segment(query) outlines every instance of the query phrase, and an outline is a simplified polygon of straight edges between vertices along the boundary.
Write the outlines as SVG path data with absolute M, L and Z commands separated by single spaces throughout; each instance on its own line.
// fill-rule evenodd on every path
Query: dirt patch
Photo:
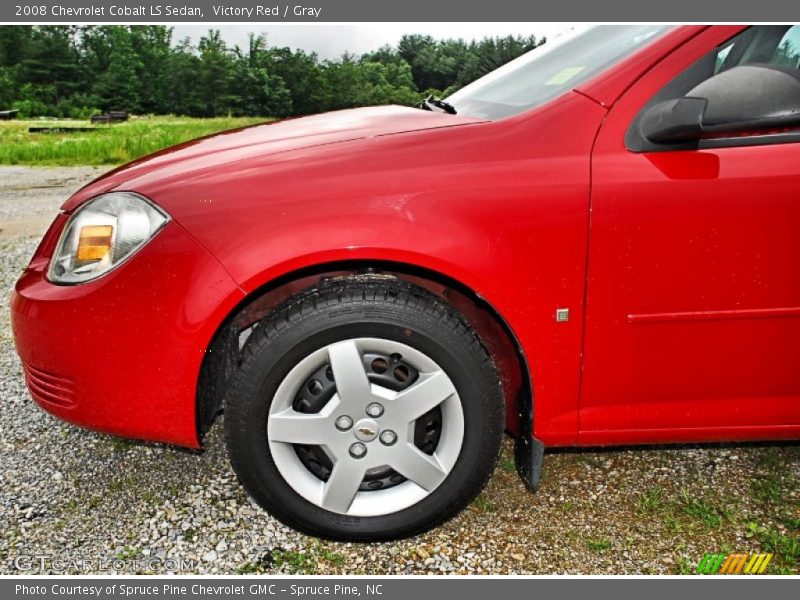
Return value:
M 68 197 L 83 185 L 100 175 L 105 169 L 94 167 L 67 167 L 41 168 L 10 166 L 0 166 L 0 241 L 30 237 L 41 237 L 58 212 L 59 208 Z

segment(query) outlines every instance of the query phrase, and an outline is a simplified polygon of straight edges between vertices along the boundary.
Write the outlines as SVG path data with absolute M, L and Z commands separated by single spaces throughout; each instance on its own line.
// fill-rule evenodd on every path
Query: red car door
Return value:
M 796 437 L 800 432 L 800 144 L 797 132 L 714 141 L 717 146 L 697 149 L 645 151 L 631 149 L 638 114 L 656 97 L 679 97 L 715 73 L 743 64 L 768 63 L 787 69 L 800 69 L 800 26 L 756 26 L 737 34 L 730 28 L 712 27 L 670 54 L 646 74 L 612 107 L 594 147 L 583 380 L 579 414 L 579 441 L 586 444 Z

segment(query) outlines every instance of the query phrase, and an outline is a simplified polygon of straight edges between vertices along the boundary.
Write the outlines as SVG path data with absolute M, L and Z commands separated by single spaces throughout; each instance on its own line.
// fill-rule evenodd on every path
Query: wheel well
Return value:
M 439 273 L 404 264 L 370 261 L 326 264 L 286 274 L 249 294 L 230 314 L 216 332 L 205 354 L 198 383 L 197 393 L 196 420 L 198 439 L 202 438 L 224 406 L 224 397 L 230 377 L 238 366 L 240 350 L 254 325 L 287 298 L 324 280 L 340 277 L 395 277 L 424 288 L 447 302 L 460 312 L 476 331 L 494 360 L 501 379 L 506 405 L 506 431 L 515 436 L 530 436 L 532 425 L 532 388 L 529 368 L 521 347 L 509 326 L 494 308 L 471 289 L 452 279 Z

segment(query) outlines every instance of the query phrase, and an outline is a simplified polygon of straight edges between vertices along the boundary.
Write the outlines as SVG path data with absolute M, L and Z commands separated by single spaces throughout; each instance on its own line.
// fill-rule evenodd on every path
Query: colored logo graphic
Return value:
M 762 574 L 773 557 L 772 553 L 751 554 L 747 553 L 723 554 L 709 554 L 707 553 L 700 562 L 696 570 L 696 574 Z

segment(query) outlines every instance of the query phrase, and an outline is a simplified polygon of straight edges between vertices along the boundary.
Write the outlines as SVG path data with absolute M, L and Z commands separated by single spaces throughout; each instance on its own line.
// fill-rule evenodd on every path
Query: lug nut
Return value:
M 350 446 L 349 453 L 354 458 L 361 458 L 365 456 L 367 452 L 367 448 L 364 444 L 360 442 L 356 442 Z
M 393 445 L 397 440 L 397 436 L 395 432 L 391 430 L 385 430 L 380 433 L 379 439 L 384 445 L 389 446 Z
M 343 415 L 338 418 L 335 423 L 337 429 L 341 431 L 346 431 L 350 429 L 353 424 L 353 419 L 346 415 Z
M 384 412 L 384 408 L 380 403 L 375 402 L 368 405 L 366 409 L 366 414 L 371 417 L 376 418 L 381 416 Z

